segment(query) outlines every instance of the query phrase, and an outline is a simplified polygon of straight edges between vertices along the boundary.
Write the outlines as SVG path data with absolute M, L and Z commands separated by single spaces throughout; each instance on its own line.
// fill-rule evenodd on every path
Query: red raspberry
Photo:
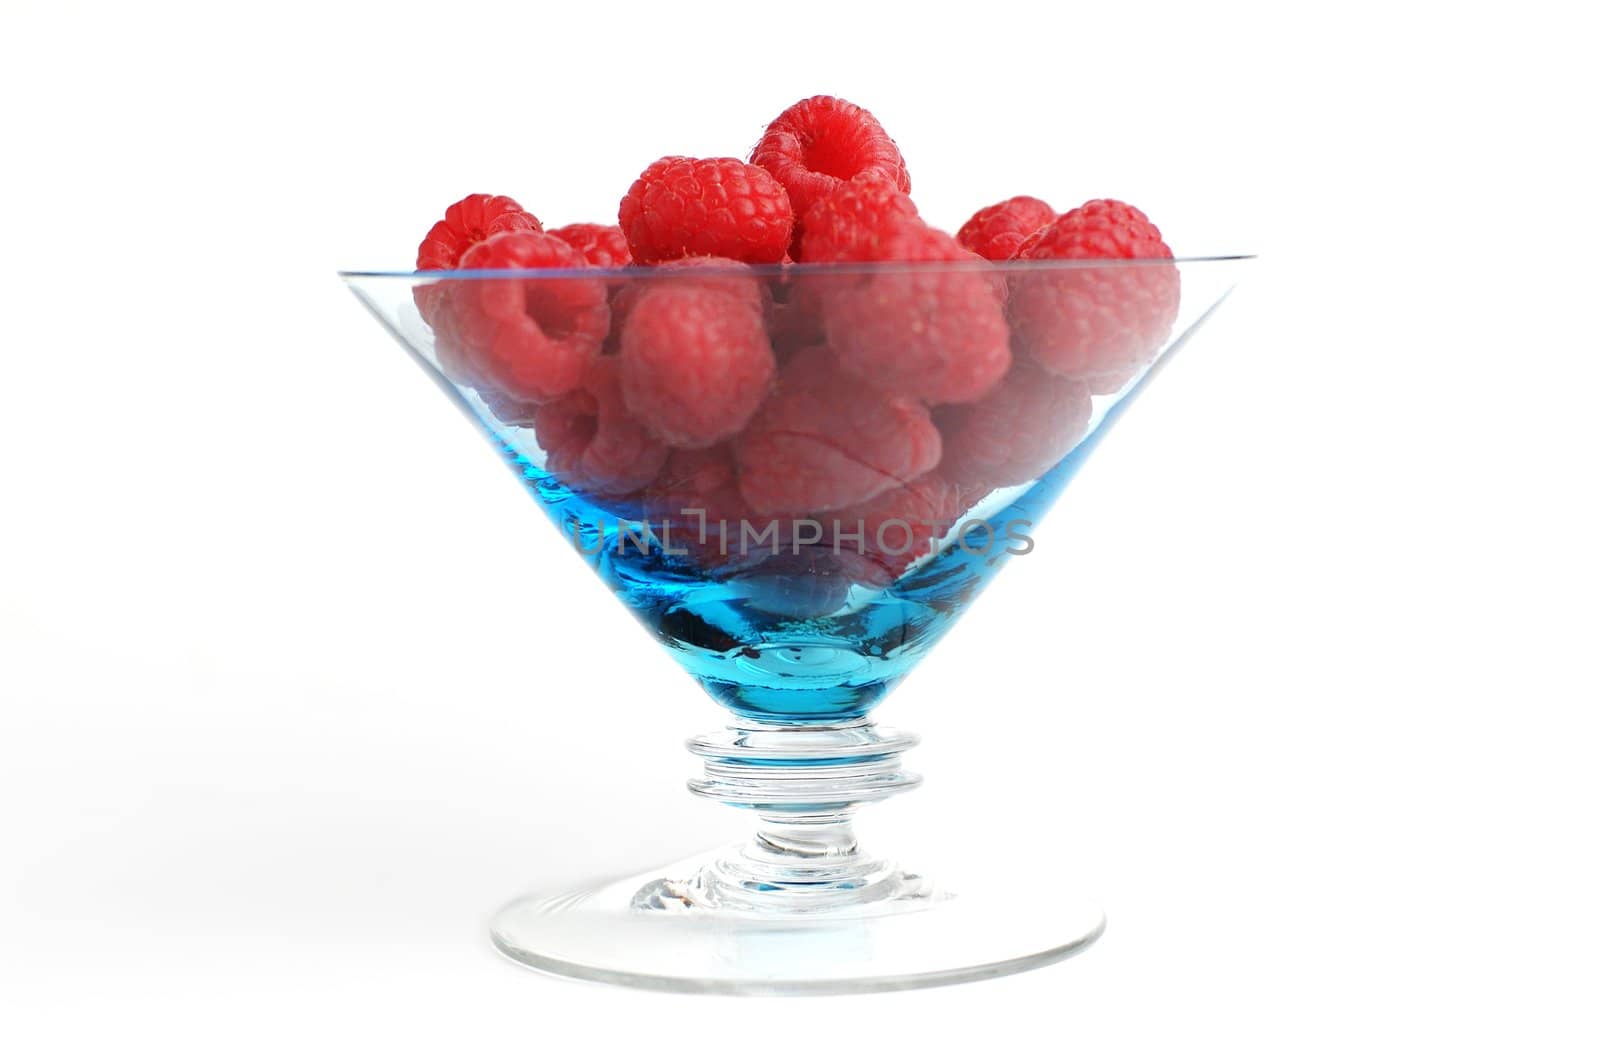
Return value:
M 584 223 L 575 223 L 546 231 L 552 236 L 559 238 L 577 250 L 589 265 L 607 268 L 629 266 L 632 261 L 625 236 L 618 226 Z
M 622 287 L 612 301 L 612 330 L 619 340 L 634 306 L 647 294 L 665 287 L 686 286 L 698 288 L 714 288 L 748 305 L 763 317 L 769 309 L 770 296 L 765 285 L 747 265 L 731 259 L 711 256 L 697 256 L 663 263 L 653 270 Z
M 977 270 L 921 266 L 872 272 L 824 290 L 824 323 L 828 339 L 844 368 L 885 390 L 938 403 L 971 401 L 983 395 L 1004 375 L 1011 361 L 1003 302 L 989 276 Z M 916 263 L 965 263 L 973 257 L 948 235 L 918 223 L 903 223 L 897 231 L 883 240 L 880 249 L 886 259 Z
M 1017 196 L 979 210 L 956 233 L 959 244 L 992 261 L 1002 261 L 1012 258 L 1026 238 L 1051 223 L 1056 217 L 1054 210 L 1043 200 L 1027 196 Z
M 902 193 L 910 192 L 910 178 L 898 148 L 871 113 L 849 102 L 829 96 L 815 96 L 792 105 L 771 122 L 751 154 L 751 163 L 770 172 L 787 190 L 797 218 L 801 218 L 813 203 L 831 193 L 840 183 L 867 172 L 882 174 Z
M 731 451 L 727 445 L 717 445 L 708 448 L 675 450 L 647 491 L 653 512 L 666 513 L 662 506 L 690 500 L 702 500 L 719 495 L 737 499 L 737 474 Z
M 622 400 L 618 366 L 614 358 L 596 356 L 587 363 L 580 388 L 563 398 L 539 407 L 533 417 L 536 439 L 547 455 L 546 469 L 574 489 L 606 495 L 627 495 L 645 486 L 657 476 L 670 455 L 667 447 L 655 439 L 627 413 Z
M 1018 351 L 1049 370 L 1076 379 L 1106 381 L 1127 374 L 1154 356 L 1169 334 L 1179 308 L 1180 284 L 1177 268 L 1171 261 L 1155 263 L 1018 272 L 1012 277 L 1011 318 Z M 1124 259 L 1171 260 L 1172 254 L 1156 227 L 1137 209 L 1114 200 L 1093 200 L 1067 213 L 1045 228 L 1025 252 L 1027 260 L 1066 259 Z
M 686 549 L 691 557 L 707 568 L 722 565 L 738 547 L 739 521 L 749 512 L 737 488 L 737 474 L 730 449 L 725 444 L 697 450 L 676 450 L 644 494 L 643 516 L 659 530 L 664 523 L 670 528 L 669 541 L 673 549 Z
M 415 267 L 422 271 L 452 270 L 457 267 L 463 254 L 472 245 L 498 232 L 524 230 L 538 231 L 542 229 L 540 221 L 510 197 L 475 194 L 466 197 L 448 207 L 442 220 L 433 225 L 419 247 Z
M 682 557 L 705 570 L 714 570 L 745 606 L 788 617 L 815 617 L 834 612 L 844 603 L 850 584 L 843 558 L 834 558 L 829 542 L 799 543 L 793 517 L 755 516 L 739 494 L 735 466 L 728 446 L 676 451 L 645 493 L 643 511 L 653 530 Z
M 863 503 L 819 517 L 834 548 L 857 583 L 876 587 L 889 585 L 930 549 L 933 541 L 945 535 L 965 510 L 958 490 L 936 473 L 930 473 L 902 486 L 886 491 Z
M 657 437 L 677 447 L 704 447 L 731 438 L 744 428 L 768 392 L 776 365 L 758 305 L 711 284 L 677 283 L 646 291 L 633 307 L 622 334 L 620 355 L 622 392 L 628 410 Z
M 1090 393 L 1085 384 L 1052 374 L 1026 363 L 1018 363 L 996 389 L 975 404 L 943 407 L 935 415 L 944 443 L 940 473 L 961 490 L 964 498 L 974 499 L 993 489 L 1032 481 L 1051 469 L 1081 441 L 1093 411 Z
M 1172 259 L 1172 252 L 1162 239 L 1159 231 L 1143 212 L 1128 204 L 1109 199 L 1090 200 L 1056 219 L 1029 252 L 1032 259 Z
M 619 221 L 635 263 L 649 264 L 697 255 L 714 255 L 752 263 L 778 263 L 787 253 L 793 226 L 793 212 L 786 191 L 767 171 L 731 158 L 696 159 L 672 155 L 650 165 L 633 184 L 619 206 Z
M 485 388 L 473 360 L 471 352 L 463 346 L 451 311 L 452 297 L 462 282 L 449 281 L 413 289 L 413 297 L 425 320 L 429 322 L 434 335 L 434 353 L 440 369 L 447 378 L 459 386 L 480 389 Z
M 813 348 L 793 354 L 780 375 L 775 392 L 733 444 L 743 498 L 757 514 L 803 513 L 852 506 L 917 477 L 939 464 L 940 439 L 926 408 L 915 400 L 890 396 L 842 373 L 833 354 L 824 348 Z
M 509 197 L 474 194 L 466 197 L 447 208 L 444 218 L 433 225 L 419 247 L 416 262 L 418 271 L 442 271 L 455 269 L 466 250 L 479 241 L 498 232 L 528 229 L 541 230 L 540 221 Z M 413 290 L 413 298 L 424 320 L 437 328 L 449 290 L 448 284 L 424 283 Z
M 869 172 L 846 182 L 840 182 L 825 196 L 816 200 L 805 214 L 799 257 L 801 262 L 878 261 L 884 257 L 879 246 L 885 236 L 898 230 L 904 223 L 918 219 L 917 210 L 910 197 L 890 179 L 877 172 Z
M 541 402 L 561 396 L 577 386 L 586 361 L 599 352 L 609 325 L 605 283 L 593 279 L 488 277 L 456 280 L 448 285 L 447 329 L 437 333 L 444 348 L 459 347 L 470 364 L 472 379 L 521 402 Z M 580 255 L 564 242 L 540 231 L 503 231 L 469 248 L 459 266 L 469 270 L 580 268 L 585 265 Z

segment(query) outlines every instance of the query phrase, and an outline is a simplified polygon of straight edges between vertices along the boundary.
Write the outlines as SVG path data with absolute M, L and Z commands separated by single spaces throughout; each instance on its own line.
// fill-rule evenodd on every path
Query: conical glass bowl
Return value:
M 1039 261 L 341 274 L 358 297 L 489 440 L 568 542 L 666 650 L 731 714 L 723 726 L 689 742 L 704 766 L 691 791 L 755 813 L 759 829 L 750 843 L 613 884 L 512 903 L 494 922 L 495 943 L 510 957 L 540 970 L 637 986 L 732 993 L 809 993 L 893 989 L 987 977 L 1059 960 L 1095 940 L 1104 922 L 1094 905 L 1001 888 L 985 900 L 942 869 L 939 883 L 860 849 L 851 826 L 856 811 L 919 783 L 900 761 L 916 739 L 869 716 L 1009 560 L 1032 553 L 1040 520 L 1117 417 L 1232 288 L 1244 257 L 1147 261 Z

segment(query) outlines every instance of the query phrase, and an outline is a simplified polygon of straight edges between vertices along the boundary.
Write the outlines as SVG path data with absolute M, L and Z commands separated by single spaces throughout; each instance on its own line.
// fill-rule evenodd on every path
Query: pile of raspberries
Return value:
M 989 491 L 1037 479 L 1078 443 L 1090 419 L 1093 395 L 1115 393 L 1155 356 L 1177 317 L 1180 281 L 1173 262 L 1049 269 L 971 269 L 966 263 L 1082 259 L 1172 260 L 1158 230 L 1138 208 L 1099 198 L 1060 215 L 1041 199 L 1020 195 L 979 210 L 953 236 L 924 222 L 910 196 L 910 176 L 897 145 L 869 112 L 844 100 L 819 95 L 796 103 L 773 120 L 745 162 L 732 158 L 664 157 L 645 168 L 621 200 L 616 225 L 576 224 L 550 229 L 508 196 L 471 195 L 451 206 L 418 247 L 419 271 L 559 269 L 558 276 L 445 278 L 414 289 L 419 310 L 434 332 L 439 366 L 457 385 L 472 389 L 502 424 L 532 428 L 549 471 L 574 490 L 647 516 L 696 511 L 712 522 L 807 517 L 866 531 L 867 580 L 890 580 Z M 904 548 L 884 553 L 873 533 L 887 522 L 913 530 Z M 822 264 L 933 263 L 947 266 L 806 269 Z M 730 546 L 712 541 L 700 561 L 730 565 Z M 585 272 L 628 266 L 652 268 L 586 277 Z

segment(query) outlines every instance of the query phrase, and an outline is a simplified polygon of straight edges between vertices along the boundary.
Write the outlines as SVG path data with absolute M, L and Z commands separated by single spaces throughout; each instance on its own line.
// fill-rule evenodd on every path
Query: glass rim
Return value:
M 1208 256 L 1185 256 L 1157 259 L 1087 259 L 912 261 L 764 264 L 698 266 L 681 270 L 664 270 L 659 267 L 634 265 L 619 267 L 457 269 L 443 271 L 339 269 L 338 276 L 345 280 L 398 279 L 433 281 L 480 280 L 559 280 L 580 279 L 618 281 L 689 276 L 735 276 L 780 280 L 808 276 L 855 276 L 868 274 L 969 272 L 984 274 L 1027 272 L 1063 272 L 1073 270 L 1254 261 L 1258 256 L 1251 253 Z

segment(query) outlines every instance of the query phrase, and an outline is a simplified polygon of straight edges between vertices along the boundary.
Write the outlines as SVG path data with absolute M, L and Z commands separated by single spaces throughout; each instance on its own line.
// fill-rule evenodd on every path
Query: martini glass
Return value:
M 542 548 L 574 550 L 729 716 L 687 745 L 703 764 L 689 790 L 754 815 L 757 830 L 749 841 L 630 878 L 512 902 L 492 922 L 493 941 L 507 957 L 538 970 L 596 981 L 677 991 L 746 994 L 835 993 L 901 989 L 994 977 L 1065 959 L 1098 939 L 1105 921 L 1097 905 L 1036 886 L 1019 869 L 906 868 L 857 844 L 854 814 L 920 784 L 901 762 L 916 736 L 876 722 L 872 712 L 1011 559 L 1032 551 L 1038 524 L 1099 440 L 1234 286 L 1243 257 L 1168 260 L 844 264 L 789 267 L 342 273 L 354 293 L 438 386 L 474 422 L 561 532 Z M 747 426 L 731 439 L 662 441 L 657 422 L 672 420 L 623 388 L 626 319 L 653 291 L 720 285 L 752 307 L 769 339 L 771 377 Z M 520 373 L 527 350 L 573 365 L 558 385 Z M 953 364 L 988 367 L 952 385 Z

